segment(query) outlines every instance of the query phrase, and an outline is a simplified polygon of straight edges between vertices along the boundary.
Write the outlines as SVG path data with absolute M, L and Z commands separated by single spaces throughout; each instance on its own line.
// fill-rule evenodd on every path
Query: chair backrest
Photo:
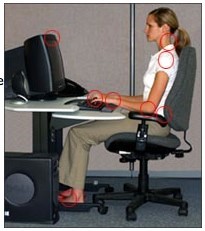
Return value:
M 182 51 L 179 58 L 179 64 L 176 78 L 172 88 L 166 100 L 165 104 L 169 110 L 164 110 L 165 117 L 168 122 L 170 127 L 177 131 L 186 131 L 189 127 L 189 122 L 192 102 L 193 92 L 195 80 L 196 70 L 196 52 L 194 47 L 186 46 Z M 170 110 L 172 111 L 172 117 L 170 114 Z

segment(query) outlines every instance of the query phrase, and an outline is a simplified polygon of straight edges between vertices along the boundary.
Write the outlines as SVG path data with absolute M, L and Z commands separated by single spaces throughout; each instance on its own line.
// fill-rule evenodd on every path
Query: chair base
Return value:
M 188 204 L 187 202 L 182 200 L 182 196 L 180 188 L 175 188 L 153 189 L 148 189 L 143 192 L 136 187 L 135 185 L 129 184 L 124 184 L 124 191 L 122 192 L 117 192 L 105 193 L 97 194 L 93 195 L 93 201 L 96 203 L 100 201 L 104 202 L 104 200 L 131 200 L 131 201 L 126 208 L 126 219 L 129 221 L 135 221 L 137 218 L 135 211 L 136 209 L 147 202 L 151 202 L 165 204 L 179 207 L 178 211 L 178 215 L 182 215 L 187 216 L 188 214 Z

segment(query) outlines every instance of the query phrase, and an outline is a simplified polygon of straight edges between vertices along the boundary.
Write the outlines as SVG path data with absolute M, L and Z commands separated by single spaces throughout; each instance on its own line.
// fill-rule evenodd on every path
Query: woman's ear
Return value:
M 162 32 L 165 33 L 169 33 L 170 31 L 170 26 L 168 24 L 164 24 L 162 27 Z

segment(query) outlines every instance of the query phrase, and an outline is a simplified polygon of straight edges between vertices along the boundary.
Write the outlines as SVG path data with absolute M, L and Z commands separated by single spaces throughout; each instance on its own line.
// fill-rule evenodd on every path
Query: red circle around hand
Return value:
M 103 103 L 103 94 L 98 90 L 91 90 L 87 95 L 87 104 L 91 107 L 96 108 L 100 108 Z M 98 101 L 94 103 L 92 103 L 93 98 L 94 98 L 97 97 L 102 101 Z

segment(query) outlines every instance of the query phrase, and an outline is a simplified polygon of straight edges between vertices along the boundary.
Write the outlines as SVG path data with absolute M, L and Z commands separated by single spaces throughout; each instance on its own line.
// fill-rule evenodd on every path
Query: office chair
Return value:
M 148 161 L 163 159 L 170 154 L 174 154 L 177 157 L 184 157 L 184 153 L 191 152 L 192 148 L 191 144 L 186 140 L 186 132 L 189 127 L 189 122 L 196 69 L 196 55 L 195 48 L 188 46 L 182 50 L 179 60 L 178 72 L 173 86 L 166 100 L 166 104 L 172 112 L 172 116 L 170 119 L 170 110 L 164 110 L 165 116 L 153 115 L 146 116 L 136 112 L 129 112 L 129 119 L 141 120 L 141 124 L 138 126 L 137 133 L 119 133 L 112 136 L 105 142 L 106 149 L 115 153 L 121 154 L 120 162 L 129 162 L 132 170 L 135 161 L 138 160 L 139 164 L 138 187 L 130 184 L 124 184 L 124 192 L 112 192 L 96 194 L 93 197 L 94 202 L 109 200 L 131 200 L 126 209 L 126 220 L 136 220 L 137 218 L 135 211 L 138 207 L 149 201 L 152 202 L 165 204 L 179 207 L 177 214 L 187 216 L 188 214 L 188 203 L 182 199 L 182 194 L 180 188 L 149 189 Z M 161 137 L 147 134 L 149 129 L 146 123 L 148 121 L 154 121 L 164 127 L 168 123 L 171 129 L 184 132 L 184 140 L 189 148 L 185 150 L 181 149 L 178 149 L 181 143 L 179 138 L 175 135 L 171 133 L 165 137 Z

